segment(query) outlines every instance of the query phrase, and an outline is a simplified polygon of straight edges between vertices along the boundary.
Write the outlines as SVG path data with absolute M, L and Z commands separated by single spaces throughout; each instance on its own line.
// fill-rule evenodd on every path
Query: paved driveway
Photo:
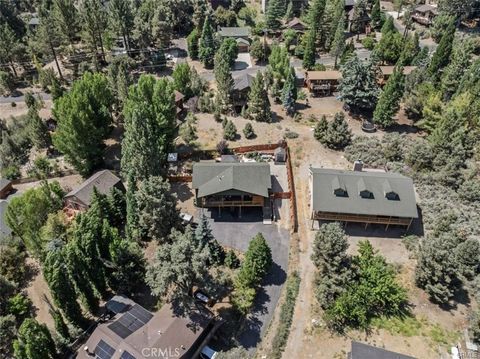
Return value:
M 248 247 L 249 242 L 257 233 L 261 232 L 271 248 L 273 261 L 274 262 L 257 295 L 252 313 L 247 319 L 246 328 L 240 336 L 239 341 L 242 346 L 253 352 L 264 334 L 271 320 L 281 294 L 282 287 L 286 279 L 287 274 L 289 243 L 289 232 L 277 225 L 264 225 L 262 221 L 262 212 L 260 208 L 244 211 L 240 220 L 236 213 L 232 215 L 228 209 L 223 210 L 220 218 L 218 218 L 218 208 L 211 211 L 204 210 L 205 215 L 209 218 L 213 234 L 221 244 L 244 252 Z

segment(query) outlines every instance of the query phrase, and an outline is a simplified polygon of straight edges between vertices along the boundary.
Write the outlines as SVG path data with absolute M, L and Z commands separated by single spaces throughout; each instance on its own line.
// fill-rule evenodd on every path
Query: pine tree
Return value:
M 52 309 L 48 310 L 54 321 L 55 329 L 58 335 L 63 339 L 68 340 L 70 339 L 70 335 L 67 324 L 66 324 L 60 311 L 57 310 L 52 308 Z
M 152 239 L 162 243 L 167 237 L 171 230 L 179 225 L 179 211 L 177 207 L 177 200 L 175 195 L 170 193 L 170 186 L 168 182 L 160 177 L 152 176 L 140 183 L 138 189 L 135 193 L 135 198 L 136 206 L 135 210 L 138 216 L 138 239 L 147 241 Z
M 374 28 L 378 28 L 381 24 L 382 20 L 382 15 L 380 3 L 380 0 L 374 0 L 374 3 L 371 14 L 371 21 Z
M 285 14 L 285 21 L 287 22 L 291 21 L 294 17 L 293 5 L 293 1 L 291 0 L 289 0 L 287 6 Z
M 65 253 L 65 248 L 56 248 L 49 251 L 43 265 L 43 271 L 45 279 L 49 287 L 55 305 L 62 310 L 68 320 L 74 324 L 78 325 L 82 324 L 83 320 L 81 309 L 77 302 L 77 296 L 64 259 Z
M 188 36 L 187 39 L 188 54 L 192 60 L 197 60 L 199 55 L 199 42 L 200 38 L 199 31 L 195 27 Z
M 91 50 L 95 52 L 96 56 L 100 54 L 103 61 L 105 60 L 104 38 L 108 23 L 107 19 L 106 8 L 100 0 L 85 0 L 80 3 L 80 7 L 79 11 L 80 15 L 80 22 L 82 25 L 82 39 Z
M 18 331 L 17 339 L 14 343 L 14 350 L 15 358 L 30 359 L 55 359 L 59 357 L 56 351 L 55 344 L 49 331 L 46 325 L 38 323 L 35 319 L 27 318 L 22 323 Z
M 112 29 L 118 34 L 122 36 L 125 45 L 128 52 L 130 50 L 131 34 L 134 24 L 134 9 L 132 9 L 132 4 L 130 1 L 120 0 L 110 0 L 108 4 L 109 19 Z
M 213 235 L 209 224 L 207 218 L 203 214 L 195 231 L 195 237 L 200 245 L 200 250 L 207 246 L 212 258 L 208 261 L 216 265 L 222 265 L 225 257 L 225 252 Z
M 270 103 L 265 85 L 265 81 L 262 72 L 259 71 L 254 79 L 249 93 L 248 110 L 248 117 L 255 121 L 271 123 L 272 119 L 272 115 L 270 107 Z
M 444 100 L 450 100 L 453 95 L 457 90 L 464 73 L 467 71 L 471 61 L 473 48 L 471 42 L 467 40 L 455 42 L 452 53 L 451 61 L 444 71 L 441 81 L 441 84 Z
M 380 96 L 373 115 L 373 121 L 381 126 L 385 128 L 390 126 L 395 123 L 394 117 L 400 107 L 400 101 L 403 95 L 404 83 L 403 67 L 395 67 L 393 74 L 388 80 L 383 91 Z
M 81 80 L 75 81 L 71 90 L 55 102 L 53 113 L 58 125 L 53 138 L 53 143 L 58 150 L 65 154 L 67 160 L 83 175 L 89 175 L 94 169 L 102 164 L 103 158 L 104 141 L 109 134 L 112 117 L 110 108 L 113 101 L 113 97 L 106 77 L 100 73 L 93 74 L 86 72 Z
M 254 287 L 259 284 L 270 268 L 272 261 L 271 250 L 262 234 L 258 233 L 250 242 L 247 250 L 245 253 L 245 257 L 238 276 L 243 283 L 250 287 Z
M 444 33 L 436 50 L 432 58 L 429 66 L 428 71 L 430 75 L 434 80 L 438 80 L 441 74 L 441 70 L 448 65 L 452 51 L 452 48 L 455 36 L 455 32 L 456 28 L 452 21 L 448 26 Z
M 232 104 L 231 97 L 233 89 L 234 82 L 230 71 L 231 65 L 231 56 L 229 46 L 227 42 L 224 42 L 215 56 L 214 67 L 214 72 L 217 85 L 216 103 L 220 111 L 224 113 L 228 111 Z
M 29 121 L 30 133 L 30 137 L 32 142 L 37 149 L 41 149 L 45 148 L 49 145 L 50 141 L 50 137 L 47 126 L 40 117 L 36 108 L 31 108 L 28 113 Z
M 350 31 L 357 34 L 360 34 L 363 30 L 365 26 L 365 21 L 368 17 L 366 5 L 366 1 L 364 0 L 359 0 L 355 2 L 355 3 L 353 11 L 353 15 L 351 20 Z
M 281 20 L 285 14 L 285 4 L 284 0 L 270 0 L 267 5 L 265 16 L 266 25 L 268 29 L 272 30 L 276 30 L 280 28 L 281 24 Z
M 371 62 L 363 62 L 353 55 L 345 64 L 342 69 L 342 80 L 339 86 L 339 91 L 344 102 L 350 107 L 352 111 L 362 110 L 369 110 L 375 108 L 379 94 L 379 89 L 373 65 Z
M 312 5 L 309 11 L 308 12 L 308 22 L 310 30 L 315 34 L 315 36 L 320 33 L 321 27 L 321 23 L 325 9 L 326 4 L 326 0 L 314 0 Z
M 215 45 L 212 26 L 211 25 L 211 21 L 209 16 L 207 16 L 204 22 L 202 32 L 199 43 L 199 51 L 198 56 L 200 60 L 206 68 L 211 68 L 214 64 L 215 49 Z
M 204 0 L 195 0 L 193 4 L 193 8 L 194 10 L 193 15 L 193 19 L 192 19 L 195 26 L 195 30 L 199 32 L 201 32 L 206 16 L 207 13 L 208 15 L 208 6 L 206 1 Z
M 345 147 L 351 143 L 352 133 L 348 126 L 343 112 L 339 112 L 335 114 L 333 121 L 329 123 L 326 133 L 324 137 L 325 145 L 330 148 L 335 149 L 341 149 Z
M 53 19 L 56 25 L 64 37 L 68 39 L 71 47 L 73 48 L 74 42 L 79 28 L 78 17 L 78 11 L 73 0 L 54 0 L 53 3 Z
M 253 128 L 252 124 L 249 122 L 247 122 L 243 130 L 243 133 L 246 139 L 251 139 L 255 137 L 256 135 Z
M 382 29 L 382 38 L 375 47 L 374 51 L 376 56 L 380 61 L 392 64 L 396 63 L 400 56 L 404 45 L 404 40 L 401 34 L 397 32 L 394 26 L 392 17 L 389 17 Z
M 127 239 L 132 240 L 136 240 L 137 238 L 138 219 L 137 206 L 135 194 L 137 190 L 137 184 L 134 178 L 133 174 L 130 173 L 127 178 L 126 208 L 126 226 L 125 230 Z
M 294 67 L 290 67 L 289 72 L 286 78 L 282 91 L 282 103 L 288 115 L 293 116 L 296 110 L 297 91 L 295 81 L 295 72 L 293 68 Z
M 223 131 L 223 138 L 226 140 L 233 141 L 235 140 L 237 135 L 237 131 L 236 127 L 232 121 L 227 121 L 227 122 Z
M 125 122 L 125 133 L 122 143 L 122 153 L 121 168 L 125 178 L 132 173 L 134 181 L 139 181 L 149 177 L 159 175 L 165 166 L 167 154 L 173 144 L 176 112 L 174 100 L 173 85 L 167 78 L 156 80 L 150 75 L 142 75 L 136 85 L 130 88 L 129 95 L 123 111 Z
M 335 59 L 334 67 L 337 68 L 338 58 L 342 55 L 344 51 L 346 46 L 345 41 L 346 41 L 345 36 L 345 22 L 344 17 L 345 19 L 344 11 L 342 11 L 335 33 L 331 46 L 331 50 L 330 53 Z
M 323 115 L 320 120 L 316 125 L 314 131 L 314 138 L 318 141 L 323 144 L 325 141 L 326 136 L 328 128 L 328 123 L 327 119 L 325 115 Z
M 316 32 L 312 29 L 311 29 L 307 32 L 306 36 L 306 40 L 304 49 L 303 62 L 303 68 L 307 70 L 311 70 L 315 65 L 316 59 Z

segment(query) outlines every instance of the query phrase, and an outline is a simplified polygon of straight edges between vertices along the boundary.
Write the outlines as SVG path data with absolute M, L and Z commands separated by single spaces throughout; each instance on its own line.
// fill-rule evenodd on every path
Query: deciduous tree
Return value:
M 28 318 L 23 322 L 18 331 L 17 339 L 14 343 L 14 354 L 16 358 L 29 359 L 55 359 L 59 357 L 56 351 L 55 344 L 47 327 L 43 324 L 38 323 L 35 319 Z

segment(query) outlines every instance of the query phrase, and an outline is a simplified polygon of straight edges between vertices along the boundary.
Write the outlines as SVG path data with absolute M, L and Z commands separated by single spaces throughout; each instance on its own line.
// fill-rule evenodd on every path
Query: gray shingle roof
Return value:
M 248 27 L 220 27 L 218 32 L 220 36 L 225 37 L 234 37 L 232 38 L 241 37 L 247 37 L 247 39 L 250 35 L 250 28 Z
M 312 168 L 312 208 L 316 211 L 349 214 L 372 215 L 411 218 L 418 218 L 413 181 L 409 178 L 396 173 L 362 172 Z
M 102 194 L 107 194 L 115 186 L 122 180 L 114 174 L 108 170 L 103 170 L 96 173 L 86 180 L 78 187 L 67 194 L 64 198 L 75 197 L 83 203 L 88 206 L 90 205 L 91 201 L 91 197 L 93 193 L 93 189 L 96 188 L 98 192 Z
M 7 236 L 11 234 L 11 230 L 7 224 L 5 218 L 5 214 L 8 206 L 8 202 L 5 200 L 0 200 L 0 238 Z
M 352 341 L 352 347 L 348 357 L 350 359 L 415 359 L 415 358 L 383 349 L 375 347 L 362 343 Z
M 241 91 L 248 88 L 251 88 L 253 81 L 255 77 L 249 74 L 244 74 L 234 79 L 234 84 L 233 89 L 236 90 Z
M 427 4 L 423 4 L 423 5 L 416 6 L 414 10 L 418 12 L 423 12 L 421 13 L 429 12 L 429 11 L 435 14 L 439 13 L 438 12 L 438 9 L 435 7 L 431 5 Z
M 271 182 L 270 167 L 268 163 L 197 163 L 193 165 L 192 187 L 198 190 L 197 197 L 199 198 L 232 190 L 244 192 L 265 197 L 268 197 L 268 191 L 271 187 Z

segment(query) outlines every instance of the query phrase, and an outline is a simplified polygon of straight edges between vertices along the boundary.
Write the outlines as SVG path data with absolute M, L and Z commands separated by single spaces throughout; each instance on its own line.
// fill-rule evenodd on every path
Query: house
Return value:
M 181 118 L 183 115 L 185 110 L 184 107 L 184 102 L 185 96 L 180 92 L 176 90 L 174 92 L 175 96 L 175 100 L 176 112 L 177 119 Z
M 385 84 L 389 77 L 393 74 L 395 67 L 396 66 L 380 66 L 381 78 L 378 79 L 379 84 L 381 85 Z M 406 76 L 412 73 L 417 67 L 415 66 L 406 66 L 404 67 L 403 68 L 403 74 Z
M 243 162 L 229 162 L 223 163 L 201 162 L 193 165 L 192 182 L 192 187 L 195 191 L 196 205 L 203 208 L 216 207 L 220 209 L 224 207 L 236 207 L 241 209 L 243 207 L 263 207 L 267 201 L 272 187 L 270 168 L 269 163 Z
M 422 25 L 429 26 L 433 23 L 433 19 L 438 15 L 438 11 L 437 7 L 428 4 L 424 4 L 416 7 L 414 9 L 411 16 L 413 20 L 414 21 Z
M 347 14 L 354 8 L 355 4 L 355 0 L 345 0 L 345 6 L 344 4 L 345 13 L 347 13 Z
M 366 228 L 368 224 L 385 224 L 387 230 L 390 225 L 400 225 L 409 228 L 418 215 L 413 181 L 409 178 L 396 173 L 363 171 L 360 165 L 357 171 L 348 171 L 332 169 L 310 168 L 310 201 L 312 228 L 315 220 L 320 220 L 363 223 Z
M 307 25 L 298 18 L 296 17 L 295 16 L 292 20 L 285 25 L 285 29 L 291 29 L 297 32 L 298 33 L 304 33 L 307 29 Z
M 12 182 L 9 180 L 4 178 L 0 178 L 0 199 L 6 199 L 11 192 L 13 191 Z
M 238 47 L 238 51 L 241 53 L 249 52 L 250 40 L 250 27 L 219 27 L 218 31 L 218 35 L 219 35 L 221 39 L 228 38 L 232 38 L 236 40 Z
M 316 95 L 322 95 L 326 96 L 330 95 L 335 92 L 338 86 L 340 80 L 342 79 L 342 75 L 340 71 L 331 70 L 329 71 L 307 71 L 305 75 L 305 82 L 308 89 L 311 94 Z
M 363 343 L 352 341 L 351 347 L 351 351 L 347 354 L 347 359 L 415 359 L 413 357 L 397 353 L 380 348 L 369 345 Z
M 364 33 L 368 34 L 371 32 L 370 21 L 371 20 L 367 12 L 363 12 L 359 18 L 355 20 L 355 8 L 353 7 L 347 14 L 348 31 L 353 33 L 352 28 L 352 26 L 354 22 L 358 23 L 357 31 L 356 32 L 357 34 Z
M 237 112 L 240 112 L 242 108 L 248 104 L 248 98 L 251 87 L 255 76 L 245 73 L 240 76 L 234 79 L 234 84 L 232 90 L 231 96 L 233 104 Z
M 65 210 L 82 211 L 88 209 L 91 203 L 94 188 L 101 194 L 108 194 L 112 188 L 116 188 L 124 192 L 125 188 L 120 178 L 110 171 L 108 170 L 103 170 L 96 173 L 86 180 L 78 187 L 67 194 L 64 198 Z
M 165 304 L 158 312 L 152 313 L 128 298 L 123 296 L 116 296 L 106 303 L 106 308 L 110 317 L 98 325 L 90 336 L 85 344 L 77 353 L 76 358 L 81 359 L 90 359 L 94 358 L 107 359 L 124 359 L 169 358 L 188 359 L 197 357 L 203 347 L 210 338 L 215 328 L 215 323 L 212 313 L 201 306 L 184 316 L 176 315 L 170 304 Z

